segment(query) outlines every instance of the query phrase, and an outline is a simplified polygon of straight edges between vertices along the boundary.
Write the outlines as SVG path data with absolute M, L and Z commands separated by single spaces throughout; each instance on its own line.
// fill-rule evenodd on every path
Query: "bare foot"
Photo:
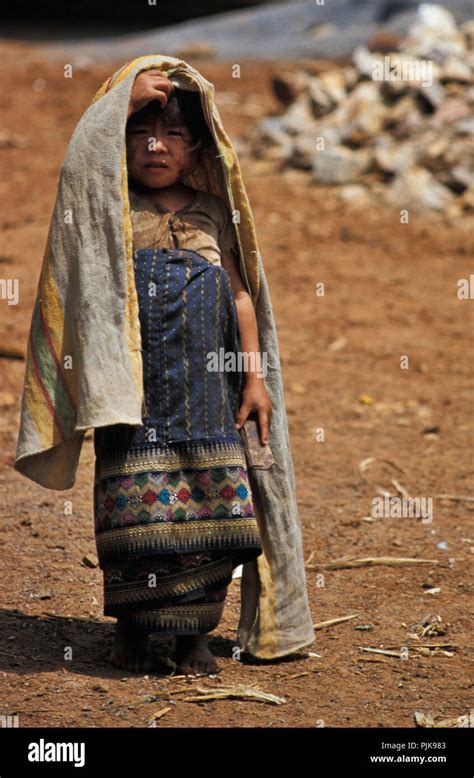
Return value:
M 109 658 L 116 666 L 132 672 L 149 671 L 153 669 L 154 665 L 154 659 L 152 649 L 148 639 L 148 635 L 139 632 L 122 619 L 117 621 L 114 643 L 111 649 Z
M 213 674 L 221 671 L 213 655 L 208 646 L 209 635 L 185 635 L 176 637 L 176 647 L 175 654 L 173 658 L 177 666 L 177 671 L 187 674 L 196 673 Z

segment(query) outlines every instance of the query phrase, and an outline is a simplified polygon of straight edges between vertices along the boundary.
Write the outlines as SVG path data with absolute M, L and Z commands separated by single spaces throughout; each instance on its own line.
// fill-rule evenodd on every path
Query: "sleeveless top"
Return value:
M 129 197 L 133 235 L 133 251 L 148 248 L 173 248 L 194 250 L 214 265 L 221 265 L 221 252 L 233 252 L 238 256 L 238 246 L 230 209 L 221 197 L 197 189 L 193 201 L 185 207 L 173 212 L 156 203 L 150 195 L 129 188 Z

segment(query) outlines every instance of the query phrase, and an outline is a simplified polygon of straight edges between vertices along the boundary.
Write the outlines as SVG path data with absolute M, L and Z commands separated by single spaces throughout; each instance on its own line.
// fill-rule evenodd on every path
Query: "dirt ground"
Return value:
M 18 714 L 20 726 L 148 727 L 154 713 L 169 708 L 156 727 L 413 727 L 416 710 L 440 719 L 468 716 L 472 697 L 470 673 L 474 659 L 469 633 L 473 583 L 469 575 L 474 543 L 471 501 L 439 499 L 438 495 L 473 496 L 472 300 L 457 299 L 457 281 L 472 274 L 472 224 L 411 215 L 409 224 L 400 224 L 399 215 L 382 205 L 361 211 L 341 203 L 334 189 L 311 186 L 304 174 L 271 171 L 246 159 L 241 166 L 255 217 L 278 329 L 312 614 L 315 623 L 347 616 L 356 618 L 317 630 L 315 644 L 275 663 L 232 659 L 239 609 L 239 580 L 233 580 L 222 623 L 212 634 L 212 648 L 223 670 L 218 678 L 177 679 L 165 660 L 173 643 L 153 638 L 163 669 L 149 676 L 128 674 L 116 668 L 106 659 L 116 621 L 102 616 L 102 573 L 82 563 L 84 556 L 96 561 L 92 514 L 93 446 L 90 432 L 85 442 L 75 488 L 64 493 L 43 489 L 13 470 L 24 367 L 22 359 L 1 358 L 0 487 L 3 518 L 0 527 L 2 563 L 0 674 L 1 714 Z M 1 276 L 20 279 L 19 305 L 0 300 L 2 343 L 24 352 L 61 161 L 73 128 L 100 84 L 114 68 L 96 67 L 65 80 L 61 66 L 46 65 L 28 45 L 2 44 L 0 166 Z M 214 83 L 223 120 L 235 140 L 243 136 L 262 113 L 277 108 L 269 83 L 273 64 L 245 64 L 240 81 L 232 78 L 230 65 L 196 62 L 196 66 Z M 431 524 L 416 518 L 369 519 L 377 483 L 393 490 L 393 476 L 413 496 L 433 497 L 434 515 Z M 230 699 L 196 704 L 184 698 L 197 687 L 251 684 L 285 699 L 281 706 Z M 344 556 L 432 559 L 426 564 L 330 569 L 321 567 Z M 440 633 L 417 640 L 409 629 L 430 615 L 441 620 Z M 390 461 L 403 470 L 379 473 L 369 468 L 363 480 L 358 465 L 369 457 Z M 362 647 L 397 649 L 409 646 L 407 658 L 363 651 Z M 447 644 L 448 652 L 418 651 L 410 646 Z M 73 502 L 73 516 L 64 516 L 64 501 Z M 316 283 L 325 282 L 325 297 L 315 295 Z M 409 356 L 409 370 L 399 367 L 402 355 Z M 66 647 L 72 647 L 72 660 L 64 658 Z

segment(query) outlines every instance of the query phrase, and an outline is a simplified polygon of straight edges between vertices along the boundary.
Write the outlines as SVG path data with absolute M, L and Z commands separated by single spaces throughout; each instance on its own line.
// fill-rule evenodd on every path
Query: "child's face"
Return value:
M 191 169 L 197 161 L 193 147 L 192 138 L 188 129 L 181 125 L 172 126 L 164 124 L 163 119 L 150 117 L 130 124 L 126 132 L 127 163 L 129 175 L 144 186 L 151 188 L 160 188 L 168 186 L 179 180 L 183 174 Z

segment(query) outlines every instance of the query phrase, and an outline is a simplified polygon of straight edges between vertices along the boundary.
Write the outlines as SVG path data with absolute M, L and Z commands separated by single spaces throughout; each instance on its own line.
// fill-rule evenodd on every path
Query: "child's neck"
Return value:
M 152 188 L 145 186 L 139 182 L 134 181 L 130 181 L 130 187 L 139 194 L 140 193 L 152 198 L 155 202 L 167 209 L 171 210 L 177 210 L 187 205 L 192 202 L 196 193 L 195 189 L 186 185 L 180 180 L 163 187 L 157 188 Z

